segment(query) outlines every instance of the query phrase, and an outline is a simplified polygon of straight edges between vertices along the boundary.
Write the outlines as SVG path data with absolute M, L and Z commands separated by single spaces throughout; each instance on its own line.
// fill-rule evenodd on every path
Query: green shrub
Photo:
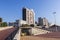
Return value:
M 6 27 L 7 25 L 7 23 L 6 22 L 2 22 L 1 24 L 0 22 L 0 27 Z

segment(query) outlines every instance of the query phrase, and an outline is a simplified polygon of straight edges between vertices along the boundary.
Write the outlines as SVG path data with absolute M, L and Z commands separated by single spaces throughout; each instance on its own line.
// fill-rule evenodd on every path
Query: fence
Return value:
M 17 27 L 6 39 L 4 40 L 13 40 L 14 37 L 19 29 L 19 27 Z

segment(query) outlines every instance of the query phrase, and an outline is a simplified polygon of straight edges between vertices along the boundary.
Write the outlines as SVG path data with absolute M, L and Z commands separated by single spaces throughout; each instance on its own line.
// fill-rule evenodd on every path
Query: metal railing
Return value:
M 19 29 L 19 27 L 17 27 L 6 39 L 4 40 L 13 40 L 14 36 L 15 36 Z

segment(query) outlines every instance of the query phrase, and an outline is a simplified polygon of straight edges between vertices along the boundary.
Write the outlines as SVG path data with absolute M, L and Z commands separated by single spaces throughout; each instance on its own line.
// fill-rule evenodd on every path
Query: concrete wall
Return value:
M 6 27 L 0 27 L 0 31 L 3 30 L 11 28 L 13 28 L 13 26 L 8 26 Z
M 34 35 L 45 34 L 48 32 L 49 33 L 51 32 L 46 30 L 36 28 L 32 28 L 31 31 L 32 34 Z
M 20 35 L 21 29 L 18 30 L 20 31 L 18 31 L 13 39 L 14 40 L 20 40 Z

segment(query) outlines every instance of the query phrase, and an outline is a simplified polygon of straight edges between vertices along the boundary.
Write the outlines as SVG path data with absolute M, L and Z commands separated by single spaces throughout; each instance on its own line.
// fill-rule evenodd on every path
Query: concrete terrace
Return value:
M 20 40 L 60 40 L 60 32 L 49 32 L 50 31 L 42 30 L 42 29 L 37 29 L 37 28 L 34 28 L 34 30 L 33 30 L 34 32 L 33 32 L 35 34 L 36 31 L 40 31 L 40 33 L 38 32 L 37 33 L 39 33 L 38 35 L 31 35 L 31 36 L 21 36 Z M 40 34 L 42 32 L 42 34 Z M 49 32 L 48 34 L 47 32 Z M 34 31 L 35 30 L 35 31 Z
M 46 34 L 47 32 L 50 33 L 50 31 L 45 30 L 34 27 L 21 27 L 20 29 L 25 31 L 26 30 L 28 30 L 28 34 L 29 32 L 30 34 L 31 35 L 37 35 L 42 34 Z M 21 30 L 21 32 L 22 32 L 22 31 Z M 27 33 L 27 32 L 26 32 L 26 33 Z

